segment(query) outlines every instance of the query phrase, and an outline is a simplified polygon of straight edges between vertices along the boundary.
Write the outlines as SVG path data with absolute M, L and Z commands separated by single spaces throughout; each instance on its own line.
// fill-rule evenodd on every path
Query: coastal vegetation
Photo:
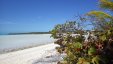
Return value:
M 103 8 L 103 11 L 93 11 L 86 13 L 84 17 L 79 17 L 79 21 L 77 20 L 73 21 L 69 21 L 63 24 L 59 24 L 55 26 L 55 28 L 51 31 L 52 37 L 56 38 L 58 40 L 53 43 L 60 45 L 60 47 L 56 47 L 56 50 L 61 54 L 66 54 L 65 58 L 64 56 L 63 59 L 63 60 L 58 62 L 58 64 L 113 64 L 113 33 L 113 15 L 112 17 L 113 9 L 113 0 L 99 0 L 99 5 L 102 10 Z M 88 31 L 84 29 L 84 21 L 85 23 L 89 22 L 90 20 L 90 25 L 93 26 L 93 30 L 88 30 Z M 109 13 L 106 13 L 106 11 L 109 11 Z M 81 23 L 82 21 L 82 25 Z M 87 25 L 89 25 L 88 23 Z

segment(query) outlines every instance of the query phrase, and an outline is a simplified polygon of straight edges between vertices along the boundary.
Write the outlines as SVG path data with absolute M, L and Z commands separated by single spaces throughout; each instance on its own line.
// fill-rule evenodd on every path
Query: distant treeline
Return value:
M 26 33 L 8 33 L 8 35 L 13 35 L 24 34 L 50 34 L 50 32 L 28 32 Z

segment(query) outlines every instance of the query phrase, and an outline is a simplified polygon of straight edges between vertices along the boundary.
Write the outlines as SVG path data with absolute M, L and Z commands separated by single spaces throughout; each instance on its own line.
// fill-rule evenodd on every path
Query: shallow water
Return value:
M 0 50 L 7 49 L 19 48 L 33 45 L 38 45 L 50 43 L 54 42 L 54 39 L 49 37 L 52 35 L 50 34 L 28 34 L 26 35 L 0 35 Z

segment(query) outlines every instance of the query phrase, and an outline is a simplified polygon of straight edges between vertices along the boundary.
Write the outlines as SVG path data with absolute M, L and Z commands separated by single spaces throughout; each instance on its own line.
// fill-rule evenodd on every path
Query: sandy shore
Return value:
M 4 54 L 0 54 L 0 64 L 48 64 L 46 62 L 44 63 L 38 63 L 42 61 L 43 62 L 42 60 L 46 61 L 43 59 L 48 58 L 50 59 L 50 57 L 55 58 L 56 58 L 55 55 L 57 56 L 57 59 L 60 59 L 58 58 L 59 56 L 55 50 L 56 45 L 57 46 L 59 46 L 53 43 L 51 44 L 49 44 L 36 47 L 31 48 L 18 51 L 8 53 Z M 50 61 L 52 61 L 51 59 Z M 52 64 L 51 62 L 50 64 Z M 55 57 L 52 57 L 53 56 Z M 61 59 L 61 56 L 60 57 Z

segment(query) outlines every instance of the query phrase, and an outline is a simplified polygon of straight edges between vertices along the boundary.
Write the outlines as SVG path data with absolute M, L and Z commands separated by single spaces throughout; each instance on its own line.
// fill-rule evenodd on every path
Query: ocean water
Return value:
M 54 39 L 51 37 L 50 38 L 51 34 L 28 34 L 26 35 L 0 35 L 0 51 L 6 49 L 12 49 L 25 47 L 35 45 L 40 45 L 50 43 L 52 43 L 56 40 Z

